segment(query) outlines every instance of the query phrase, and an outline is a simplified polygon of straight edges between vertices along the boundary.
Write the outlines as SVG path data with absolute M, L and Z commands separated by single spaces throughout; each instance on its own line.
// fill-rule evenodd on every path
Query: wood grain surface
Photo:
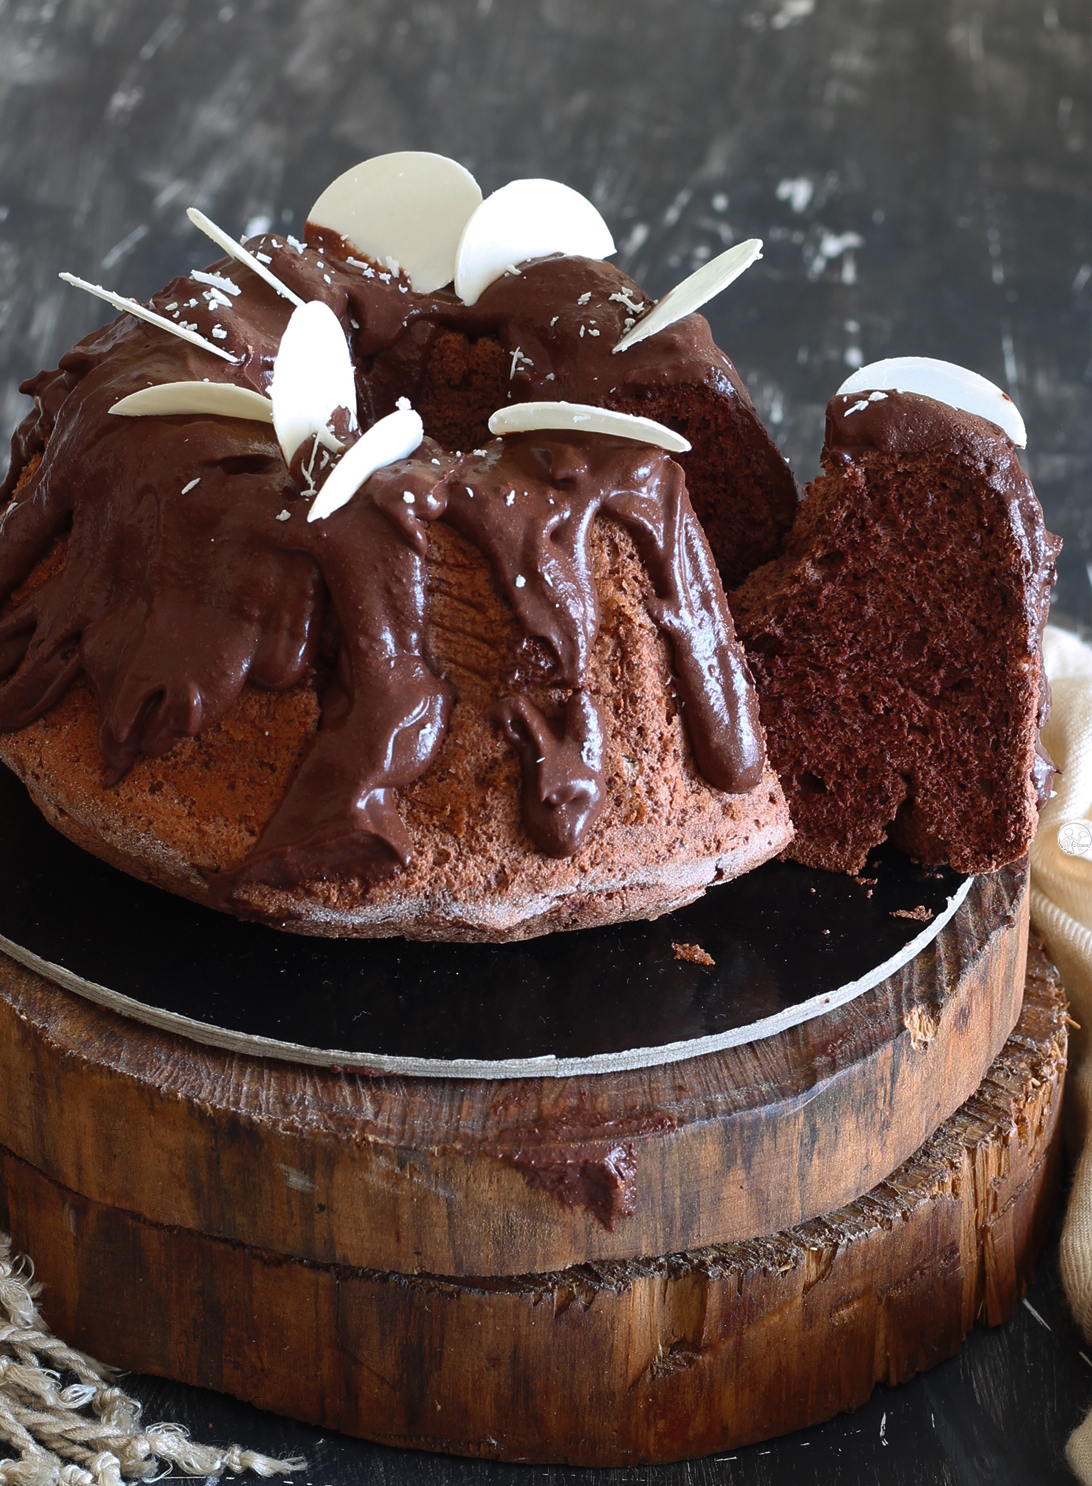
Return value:
M 977 1086 L 1018 1016 L 1026 942 L 1026 874 L 1021 866 L 977 881 L 953 919 L 911 964 L 843 1008 L 768 1039 L 665 1067 L 566 1079 L 456 1080 L 380 1077 L 303 1067 L 220 1051 L 121 1018 L 0 958 L 0 1144 L 66 1188 L 135 1216 L 318 1263 L 453 1275 L 508 1275 L 688 1249 L 773 1232 L 850 1201 L 905 1160 Z
M 1065 996 L 1052 969 L 1034 947 L 1020 1021 L 976 1092 L 907 1162 L 858 1201 L 787 1232 L 666 1257 L 584 1264 L 564 1271 L 485 1281 L 322 1266 L 152 1223 L 64 1188 L 2 1149 L 0 1175 L 17 1248 L 33 1241 L 49 1322 L 66 1338 L 118 1364 L 229 1392 L 282 1413 L 392 1444 L 493 1458 L 612 1465 L 672 1460 L 732 1447 L 819 1421 L 865 1401 L 877 1381 L 898 1382 L 952 1354 L 976 1318 L 995 1325 L 1006 1318 L 1025 1286 L 1055 1209 L 1059 1155 L 1057 1132 L 1066 1045 Z

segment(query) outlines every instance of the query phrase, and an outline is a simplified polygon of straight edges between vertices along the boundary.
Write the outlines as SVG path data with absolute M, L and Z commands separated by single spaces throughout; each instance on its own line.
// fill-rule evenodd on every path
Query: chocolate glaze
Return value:
M 551 682 L 571 693 L 561 723 L 548 719 L 517 689 L 497 702 L 496 719 L 521 754 L 527 831 L 542 851 L 559 855 L 576 851 L 602 805 L 603 720 L 583 678 L 600 619 L 587 542 L 595 517 L 607 514 L 631 530 L 650 573 L 652 616 L 673 644 L 681 700 L 698 766 L 716 788 L 744 793 L 762 777 L 763 749 L 754 694 L 707 544 L 692 511 L 680 467 L 658 449 L 598 435 L 523 435 L 454 454 L 427 440 L 411 458 L 381 471 L 328 520 L 306 522 L 307 499 L 330 470 L 324 452 L 300 451 L 288 470 L 268 425 L 206 416 L 129 419 L 109 413 L 119 398 L 146 385 L 208 377 L 266 390 L 290 306 L 238 264 L 214 265 L 243 290 L 227 308 L 199 284 L 177 278 L 151 304 L 208 335 L 240 359 L 234 367 L 127 316 L 92 334 L 50 371 L 23 385 L 37 404 L 14 436 L 12 465 L 0 495 L 9 496 L 37 453 L 43 457 L 0 517 L 0 599 L 7 600 L 60 538 L 66 539 L 65 566 L 7 612 L 0 627 L 0 730 L 19 730 L 47 710 L 82 670 L 98 698 L 101 752 L 115 781 L 140 753 L 159 755 L 223 717 L 247 680 L 272 691 L 292 687 L 314 667 L 326 603 L 336 613 L 340 642 L 318 730 L 282 803 L 246 862 L 215 885 L 223 898 L 244 880 L 287 886 L 332 876 L 375 881 L 409 863 L 411 847 L 393 793 L 428 769 L 442 741 L 454 694 L 425 661 L 428 526 L 442 518 L 480 547 L 527 637 L 545 646 Z M 704 380 L 747 398 L 701 317 L 693 316 L 621 356 L 610 354 L 642 292 L 614 268 L 580 259 L 546 259 L 492 285 L 472 309 L 445 293 L 422 297 L 383 272 L 346 263 L 344 245 L 327 238 L 298 249 L 272 234 L 251 244 L 302 297 L 324 299 L 340 317 L 354 352 L 363 427 L 420 388 L 432 339 L 444 327 L 495 336 L 512 358 L 511 396 L 598 401 L 621 390 Z
M 1012 529 L 1020 539 L 1022 575 L 1011 575 L 1005 601 L 1024 612 L 1040 659 L 1037 727 L 1042 728 L 1050 714 L 1051 692 L 1041 661 L 1041 640 L 1049 612 L 1050 590 L 1056 580 L 1055 563 L 1063 542 L 1045 529 L 1042 510 L 1029 479 L 1021 467 L 1016 446 L 996 423 L 919 394 L 891 391 L 871 402 L 866 391 L 832 397 L 827 409 L 824 460 L 849 462 L 871 449 L 908 458 L 929 451 L 953 450 L 980 465 L 984 479 L 1006 504 Z M 1031 773 L 1041 807 L 1049 797 L 1055 766 L 1038 739 Z
M 490 1152 L 517 1169 L 530 1186 L 553 1195 L 564 1208 L 587 1208 L 607 1231 L 613 1231 L 619 1219 L 636 1212 L 637 1182 L 637 1141 L 649 1136 L 669 1133 L 677 1127 L 671 1114 L 657 1110 L 619 1120 L 603 1120 L 590 1111 L 571 1110 L 548 1118 L 529 1128 L 506 1130 Z

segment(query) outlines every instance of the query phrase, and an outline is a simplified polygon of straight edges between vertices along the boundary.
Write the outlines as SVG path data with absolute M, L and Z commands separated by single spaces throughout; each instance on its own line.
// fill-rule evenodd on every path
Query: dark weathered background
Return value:
M 271 221 L 291 231 L 330 178 L 365 155 L 414 146 L 456 155 L 489 190 L 517 175 L 555 175 L 591 195 L 614 228 L 622 264 L 656 294 L 738 237 L 763 236 L 766 258 L 710 309 L 712 323 L 801 479 L 815 472 L 826 400 L 853 366 L 893 353 L 920 353 L 964 362 L 1009 389 L 1029 423 L 1027 462 L 1053 529 L 1066 539 L 1055 612 L 1091 627 L 1092 478 L 1092 17 L 1084 0 L 360 0 L 0 0 L 0 432 L 6 435 L 25 407 L 16 385 L 102 320 L 97 304 L 56 281 L 62 267 L 140 297 L 212 253 L 183 215 L 195 203 L 234 233 Z M 1002 1333 L 976 1335 L 958 1361 L 818 1432 L 691 1467 L 617 1475 L 633 1481 L 1017 1483 L 1065 1480 L 1063 1437 L 1092 1398 L 1092 1378 L 1050 1272 L 1030 1297 L 1053 1331 L 1023 1309 Z M 312 1481 L 553 1481 L 586 1473 L 471 1466 L 329 1441 L 193 1393 L 148 1384 L 153 1411 L 185 1416 L 203 1436 L 251 1432 L 270 1448 L 305 1447 Z

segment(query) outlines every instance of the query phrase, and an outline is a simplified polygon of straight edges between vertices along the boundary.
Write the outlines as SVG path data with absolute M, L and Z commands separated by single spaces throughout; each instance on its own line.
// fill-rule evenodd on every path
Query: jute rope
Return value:
M 184 1427 L 168 1423 L 141 1425 L 141 1405 L 112 1384 L 112 1370 L 64 1344 L 49 1331 L 34 1303 L 42 1288 L 34 1282 L 32 1266 L 26 1257 L 12 1259 L 10 1236 L 0 1233 L 0 1451 L 0 1486 L 120 1486 L 127 1481 L 151 1481 L 173 1471 L 206 1478 L 249 1471 L 264 1478 L 304 1469 L 301 1459 L 276 1460 L 234 1445 L 225 1448 L 193 1443 Z M 62 1386 L 62 1373 L 77 1380 Z

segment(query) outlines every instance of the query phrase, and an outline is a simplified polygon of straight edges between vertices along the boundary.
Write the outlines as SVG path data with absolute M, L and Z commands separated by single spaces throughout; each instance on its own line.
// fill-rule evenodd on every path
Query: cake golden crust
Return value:
M 741 796 L 716 790 L 698 774 L 673 686 L 670 648 L 648 615 L 649 579 L 630 535 L 607 517 L 592 530 L 592 553 L 603 618 L 585 682 L 601 702 L 606 722 L 606 800 L 594 832 L 574 856 L 554 858 L 535 850 L 520 817 L 520 761 L 488 712 L 515 672 L 546 716 L 559 716 L 567 694 L 535 678 L 536 656 L 494 585 L 487 562 L 471 543 L 440 523 L 433 528 L 429 551 L 428 662 L 452 683 L 457 697 L 440 754 L 425 775 L 397 792 L 397 807 L 412 840 L 413 856 L 406 870 L 366 888 L 356 879 L 311 882 L 297 889 L 245 883 L 236 889 L 231 910 L 300 932 L 324 935 L 501 941 L 637 918 L 653 918 L 695 899 L 710 884 L 736 876 L 784 848 L 792 834 L 779 782 L 768 768 L 758 786 Z M 218 876 L 243 862 L 286 791 L 320 716 L 320 680 L 315 675 L 289 691 L 273 694 L 248 685 L 225 718 L 157 758 L 139 757 L 120 781 L 107 785 L 97 741 L 97 703 L 86 682 L 78 681 L 52 710 L 20 732 L 0 737 L 0 757 L 22 777 L 46 818 L 79 846 L 132 874 L 200 902 L 213 902 Z

